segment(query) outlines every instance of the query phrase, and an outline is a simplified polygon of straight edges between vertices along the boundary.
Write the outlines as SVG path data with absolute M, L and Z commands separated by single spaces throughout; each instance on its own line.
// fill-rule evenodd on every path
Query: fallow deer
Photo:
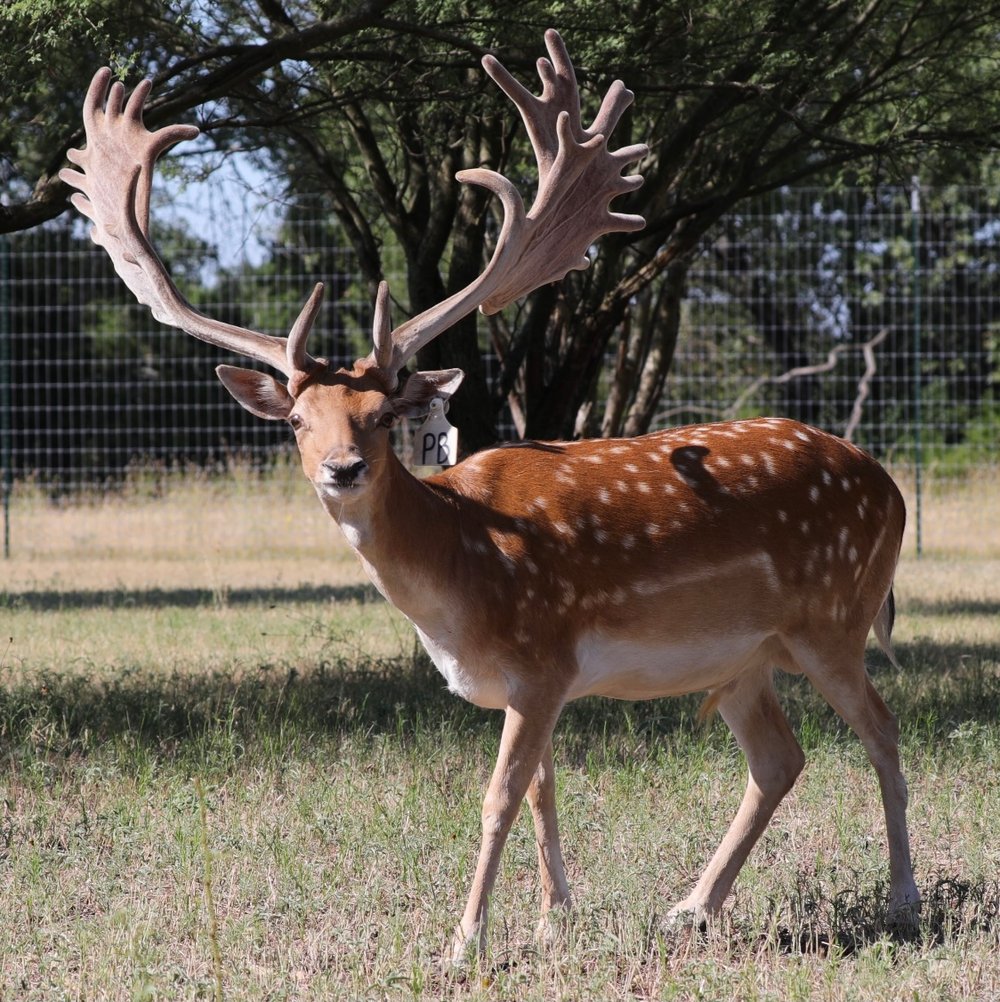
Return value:
M 485 450 L 426 480 L 411 476 L 393 452 L 390 427 L 456 392 L 461 370 L 400 374 L 419 349 L 477 307 L 489 313 L 589 262 L 584 252 L 604 232 L 638 230 L 642 217 L 611 212 L 609 202 L 642 182 L 621 172 L 647 152 L 640 144 L 610 152 L 606 139 L 633 97 L 619 81 L 611 86 L 591 127 L 583 129 L 575 72 L 557 32 L 545 35 L 549 58 L 537 61 L 543 92 L 536 98 L 490 55 L 483 67 L 521 112 L 536 154 L 539 189 L 528 213 L 510 181 L 486 169 L 463 171 L 458 179 L 486 187 L 503 203 L 504 220 L 493 257 L 482 275 L 462 292 L 391 330 L 386 284 L 378 289 L 372 353 L 342 370 L 306 353 L 306 339 L 321 302 L 318 284 L 285 339 L 207 319 L 180 296 L 148 239 L 149 194 L 155 160 L 170 146 L 199 132 L 182 124 L 148 132 L 141 121 L 150 83 L 140 82 L 128 101 L 107 68 L 97 71 L 85 102 L 86 148 L 69 153 L 78 169 L 60 173 L 124 282 L 157 319 L 221 348 L 267 363 L 288 380 L 222 364 L 217 375 L 241 405 L 264 419 L 286 421 L 294 431 L 304 471 L 381 593 L 408 617 L 453 693 L 505 714 L 497 762 L 483 802 L 481 847 L 472 887 L 451 948 L 457 960 L 471 947 L 485 949 L 488 901 L 508 832 L 524 798 L 534 815 L 544 915 L 572 904 L 556 825 L 552 731 L 566 702 L 589 694 L 636 701 L 705 690 L 745 753 L 750 775 L 739 811 L 700 879 L 672 914 L 698 922 L 718 911 L 748 854 L 804 765 L 804 757 L 775 695 L 774 670 L 804 674 L 859 736 L 878 775 L 887 826 L 891 912 L 918 907 L 905 820 L 907 790 L 899 765 L 897 724 L 870 681 L 863 662 L 869 630 L 892 658 L 893 582 L 905 521 L 904 500 L 879 463 L 845 440 L 790 420 L 766 418 L 674 428 L 628 440 L 525 442 Z

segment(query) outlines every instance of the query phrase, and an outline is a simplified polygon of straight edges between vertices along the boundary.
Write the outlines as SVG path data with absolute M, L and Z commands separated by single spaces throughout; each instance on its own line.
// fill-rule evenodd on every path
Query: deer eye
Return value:
M 296 431 L 304 427 L 304 422 L 301 416 L 296 413 L 292 413 L 287 420 L 292 429 Z
M 397 422 L 397 416 L 390 412 L 381 416 L 378 422 L 379 426 L 387 428 L 392 428 Z

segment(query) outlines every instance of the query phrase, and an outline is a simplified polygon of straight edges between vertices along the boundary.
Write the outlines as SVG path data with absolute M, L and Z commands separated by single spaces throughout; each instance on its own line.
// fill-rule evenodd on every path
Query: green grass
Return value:
M 925 904 L 918 934 L 901 938 L 881 920 L 887 887 L 884 829 L 876 781 L 857 741 L 800 678 L 783 680 L 783 700 L 808 756 L 807 768 L 747 864 L 722 919 L 704 934 L 673 934 L 663 916 L 695 880 L 737 807 L 746 767 L 722 723 L 697 723 L 698 698 L 633 704 L 588 700 L 567 707 L 556 736 L 560 817 L 577 913 L 554 950 L 535 944 L 538 892 L 531 821 L 523 816 L 510 837 L 492 909 L 491 946 L 483 966 L 459 978 L 442 978 L 436 964 L 464 903 L 478 844 L 480 801 L 495 755 L 500 718 L 455 700 L 415 646 L 406 623 L 367 589 L 342 548 L 324 538 L 325 553 L 266 558 L 232 549 L 225 560 L 153 552 L 145 569 L 94 555 L 81 574 L 49 554 L 10 564 L 0 595 L 0 963 L 0 999 L 647 999 L 991 999 L 1000 996 L 1000 568 L 998 561 L 905 561 L 898 578 L 900 674 L 873 651 L 870 664 L 878 687 L 901 719 L 915 862 Z

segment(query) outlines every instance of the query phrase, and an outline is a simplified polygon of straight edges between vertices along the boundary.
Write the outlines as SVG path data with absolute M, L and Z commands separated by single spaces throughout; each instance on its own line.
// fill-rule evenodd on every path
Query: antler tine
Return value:
M 406 322 L 392 332 L 393 351 L 391 365 L 400 368 L 427 343 L 477 307 L 489 315 L 543 285 L 563 278 L 568 271 L 588 267 L 586 252 L 596 238 L 611 231 L 630 232 L 646 225 L 641 216 L 610 211 L 609 202 L 616 196 L 634 190 L 643 183 L 640 175 L 622 176 L 622 171 L 649 152 L 641 143 L 610 152 L 606 139 L 634 98 L 619 80 L 612 84 L 590 129 L 582 128 L 578 84 L 568 53 L 559 33 L 551 29 L 544 34 L 549 57 L 536 62 L 543 92 L 537 98 L 492 56 L 483 57 L 483 68 L 518 108 L 532 144 L 538 168 L 538 188 L 531 209 L 527 213 L 520 195 L 510 181 L 494 171 L 480 168 L 458 172 L 457 180 L 487 188 L 501 200 L 505 216 L 491 261 L 477 280 L 455 295 Z
M 387 281 L 381 281 L 378 286 L 373 322 L 374 360 L 378 367 L 394 377 L 397 370 L 392 370 L 393 350 L 393 343 L 391 335 L 391 321 L 389 303 L 389 287 Z
M 189 304 L 175 286 L 149 240 L 149 207 L 154 165 L 159 156 L 177 142 L 196 137 L 200 132 L 195 126 L 176 124 L 151 132 L 143 125 L 143 110 L 152 86 L 149 80 L 141 81 L 125 103 L 122 83 L 111 83 L 111 70 L 105 66 L 94 75 L 83 106 L 86 148 L 69 150 L 67 157 L 80 170 L 61 169 L 59 177 L 78 191 L 70 198 L 75 207 L 94 222 L 90 237 L 107 251 L 117 272 L 139 302 L 149 307 L 157 320 L 221 348 L 262 361 L 291 377 L 315 370 L 316 363 L 305 351 L 305 341 L 318 309 L 323 287 L 318 287 L 303 308 L 293 328 L 293 338 L 274 337 L 206 317 Z
M 291 329 L 285 345 L 286 372 L 290 375 L 313 375 L 317 366 L 325 367 L 325 361 L 313 359 L 307 352 L 305 347 L 308 337 L 322 304 L 325 288 L 323 282 L 317 282 L 307 301 L 302 308 Z

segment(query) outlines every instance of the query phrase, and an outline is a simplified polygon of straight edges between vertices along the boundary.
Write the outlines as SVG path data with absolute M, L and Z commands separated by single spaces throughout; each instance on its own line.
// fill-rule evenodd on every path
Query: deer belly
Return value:
M 598 695 L 631 700 L 656 698 L 714 688 L 729 681 L 753 665 L 760 663 L 767 649 L 767 633 L 752 632 L 683 640 L 644 640 L 595 632 L 582 636 L 576 647 L 578 673 L 569 695 L 570 699 L 588 695 Z
M 507 688 L 502 676 L 491 669 L 481 667 L 458 657 L 449 645 L 417 628 L 418 635 L 433 662 L 448 684 L 449 691 L 474 704 L 486 708 L 501 709 L 507 706 Z

